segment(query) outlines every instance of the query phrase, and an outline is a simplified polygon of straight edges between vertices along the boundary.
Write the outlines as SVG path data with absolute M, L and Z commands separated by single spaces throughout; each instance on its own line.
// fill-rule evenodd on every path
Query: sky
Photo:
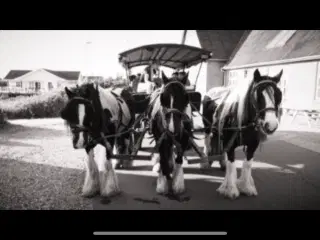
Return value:
M 0 78 L 4 78 L 11 69 L 34 70 L 41 68 L 45 68 L 53 70 L 78 71 L 95 75 L 101 75 L 105 77 L 113 77 L 120 75 L 125 76 L 125 71 L 118 62 L 118 54 L 123 51 L 142 45 L 157 43 L 181 43 L 183 30 L 76 30 L 31 30 L 27 31 L 17 30 L 0 30 Z M 195 30 L 188 30 L 185 44 L 193 46 L 200 47 L 199 41 Z M 86 44 L 86 42 L 91 42 L 91 44 Z

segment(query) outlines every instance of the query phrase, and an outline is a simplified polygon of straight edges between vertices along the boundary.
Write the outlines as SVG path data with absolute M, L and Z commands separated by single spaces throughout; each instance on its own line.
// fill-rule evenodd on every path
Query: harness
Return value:
M 277 110 L 275 107 L 273 108 L 270 107 L 259 110 L 258 108 L 258 104 L 254 96 L 256 90 L 264 84 L 270 84 L 274 89 L 277 87 L 275 82 L 271 80 L 264 80 L 254 85 L 249 94 L 249 99 L 252 103 L 252 107 L 253 107 L 255 112 L 255 116 L 252 121 L 247 124 L 248 125 L 233 127 L 223 127 L 223 123 L 221 127 L 220 121 L 212 123 L 211 130 L 212 134 L 217 136 L 218 143 L 217 144 L 220 152 L 222 147 L 224 152 L 229 151 L 237 137 L 239 137 L 240 145 L 244 144 L 243 143 L 243 130 L 253 127 L 255 131 L 259 131 L 264 132 L 262 126 L 262 121 L 260 118 L 261 113 L 268 111 L 275 111 L 277 115 Z M 234 131 L 232 136 L 228 142 L 224 148 L 223 146 L 223 135 L 223 131 L 230 131 Z M 218 120 L 219 116 L 223 107 L 223 103 L 226 98 L 226 96 L 221 103 L 215 111 L 215 115 Z M 202 116 L 207 122 L 208 120 Z
M 104 145 L 107 149 L 111 150 L 111 147 L 107 140 L 108 138 L 120 136 L 122 134 L 109 134 L 109 131 L 106 123 L 107 123 L 106 117 L 104 111 L 105 110 L 101 108 L 101 126 L 102 130 L 99 133 L 99 137 L 92 136 L 96 134 L 91 127 L 87 127 L 78 125 L 79 124 L 75 125 L 74 124 L 70 125 L 72 133 L 73 132 L 85 132 L 89 134 L 89 141 L 86 147 L 90 147 L 95 145 L 99 143 L 100 140 L 102 140 Z M 113 121 L 111 122 L 115 124 L 116 132 L 121 128 L 119 127 L 123 126 L 125 130 L 128 126 L 124 124 L 123 125 L 122 119 L 124 114 L 121 105 L 123 101 L 120 96 L 119 96 L 115 93 L 112 90 L 111 93 L 115 98 L 117 102 L 119 109 L 118 118 L 116 123 Z M 92 107 L 93 111 L 97 112 L 93 103 L 93 100 L 89 100 L 82 97 L 76 97 L 72 99 L 75 100 L 79 100 Z
M 183 151 L 181 145 L 176 139 L 176 138 L 179 133 L 173 133 L 169 130 L 169 126 L 166 123 L 166 118 L 171 114 L 176 114 L 180 116 L 182 120 L 182 121 L 191 122 L 192 124 L 192 119 L 184 112 L 182 112 L 179 110 L 175 108 L 170 108 L 162 106 L 159 107 L 161 108 L 157 110 L 157 113 L 161 116 L 161 120 L 162 124 L 161 126 L 159 121 L 158 123 L 158 127 L 161 128 L 159 129 L 164 128 L 164 129 L 158 141 L 157 142 L 152 154 L 157 151 L 162 141 L 170 139 L 173 143 L 175 146 L 178 153 L 182 155 Z M 153 100 L 152 104 L 150 104 L 151 109 L 153 107 L 152 106 L 155 102 L 168 86 L 174 83 L 178 83 L 182 85 L 184 87 L 182 83 L 179 81 L 175 80 L 165 85 L 161 91 Z M 180 134 L 184 131 L 188 134 L 186 130 L 182 128 Z M 151 120 L 150 125 L 151 127 L 152 122 Z

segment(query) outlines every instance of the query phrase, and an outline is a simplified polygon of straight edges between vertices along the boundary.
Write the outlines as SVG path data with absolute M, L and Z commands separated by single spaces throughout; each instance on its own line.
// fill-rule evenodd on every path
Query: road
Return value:
M 71 145 L 71 140 L 61 119 L 46 119 L 44 120 L 30 120 L 12 121 L 0 130 L 0 209 L 80 209 L 97 210 L 120 209 L 124 210 L 133 209 L 198 209 L 203 210 L 268 209 L 272 210 L 289 209 L 320 209 L 320 150 L 320 133 L 293 132 L 280 130 L 257 152 L 253 169 L 253 175 L 259 195 L 255 197 L 240 196 L 238 200 L 229 200 L 218 195 L 216 191 L 223 179 L 223 174 L 214 164 L 212 169 L 204 173 L 200 172 L 198 163 L 190 165 L 184 163 L 187 192 L 185 196 L 186 201 L 180 202 L 160 196 L 155 193 L 156 176 L 151 170 L 150 161 L 136 161 L 132 170 L 117 170 L 122 191 L 121 195 L 108 202 L 103 201 L 99 196 L 92 199 L 85 199 L 80 196 L 81 189 L 84 178 L 84 161 L 85 153 L 81 150 L 74 150 Z M 237 156 L 238 175 L 242 164 L 243 155 L 239 149 Z M 144 147 L 149 144 L 147 140 L 143 143 Z

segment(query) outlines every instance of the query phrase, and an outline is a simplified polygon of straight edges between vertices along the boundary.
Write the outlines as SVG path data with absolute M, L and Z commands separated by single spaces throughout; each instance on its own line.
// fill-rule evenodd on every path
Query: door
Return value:
M 41 89 L 41 85 L 40 82 L 35 82 L 35 90 L 36 92 L 40 90 Z

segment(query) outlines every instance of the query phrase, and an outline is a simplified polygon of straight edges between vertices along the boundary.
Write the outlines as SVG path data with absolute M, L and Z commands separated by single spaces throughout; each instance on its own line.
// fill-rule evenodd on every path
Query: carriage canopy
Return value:
M 131 69 L 131 68 L 155 63 L 161 66 L 164 66 L 173 69 L 182 69 L 191 67 L 208 60 L 213 55 L 209 51 L 199 48 L 192 46 L 180 44 L 153 44 L 151 45 L 146 45 L 142 46 L 123 52 L 119 54 L 119 62 L 128 68 Z

